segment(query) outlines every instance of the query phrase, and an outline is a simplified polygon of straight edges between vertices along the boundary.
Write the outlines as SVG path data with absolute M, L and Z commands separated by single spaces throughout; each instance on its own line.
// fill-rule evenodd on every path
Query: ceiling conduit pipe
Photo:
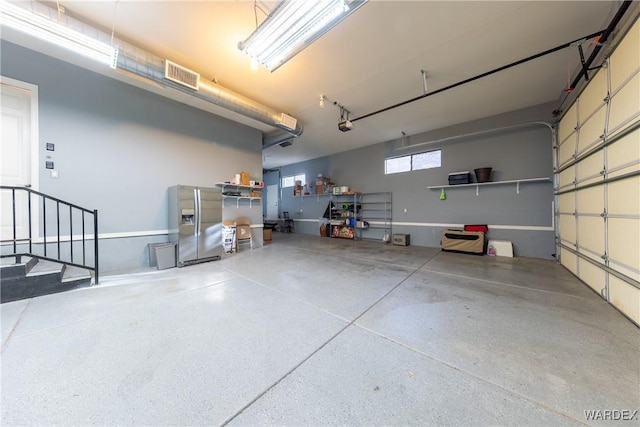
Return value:
M 543 126 L 548 128 L 551 131 L 552 139 L 554 135 L 554 128 L 551 123 L 543 121 L 532 121 L 530 122 L 524 122 L 506 126 L 475 131 L 463 134 L 456 135 L 430 140 L 423 142 L 401 146 L 396 150 L 413 149 L 420 146 L 435 144 L 441 144 L 447 142 L 473 137 L 491 135 L 489 134 L 536 126 Z M 404 139 L 405 135 L 401 138 Z
M 281 123 L 283 113 L 259 103 L 235 92 L 216 83 L 200 79 L 197 91 L 171 81 L 165 78 L 165 63 L 164 59 L 122 40 L 115 38 L 74 18 L 64 14 L 58 17 L 58 11 L 38 2 L 29 2 L 26 8 L 31 12 L 47 18 L 54 22 L 97 39 L 118 48 L 117 68 L 151 80 L 164 86 L 172 88 L 218 106 L 279 129 L 273 134 L 263 135 L 263 148 L 299 137 L 303 131 L 301 123 L 297 120 L 295 129 L 288 128 Z
M 575 43 L 584 40 L 588 40 L 600 36 L 598 43 L 578 74 L 572 83 L 569 89 L 573 90 L 584 75 L 587 78 L 586 72 L 595 60 L 602 47 L 619 23 L 633 2 L 632 0 L 625 0 L 618 10 L 608 26 L 602 30 L 564 44 L 558 46 L 509 64 L 447 86 L 390 106 L 378 110 L 350 120 L 355 122 L 405 105 L 422 99 L 457 87 L 516 66 L 569 47 Z M 570 93 L 567 93 L 561 103 L 562 106 Z
M 350 120 L 351 122 L 355 122 L 414 102 L 449 90 L 480 79 L 505 70 L 566 48 L 577 42 L 584 40 L 588 40 L 601 35 L 606 30 L 602 30 L 571 41 L 539 53 L 528 57 L 480 74 L 461 81 L 410 99 L 378 110 Z

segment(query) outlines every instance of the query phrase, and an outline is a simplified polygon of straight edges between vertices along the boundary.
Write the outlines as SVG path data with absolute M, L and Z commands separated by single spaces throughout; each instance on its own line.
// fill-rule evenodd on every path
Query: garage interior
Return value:
M 2 423 L 6 425 L 265 425 L 569 425 L 635 424 L 640 418 L 640 30 L 638 2 L 345 2 L 353 9 L 345 19 L 275 69 L 255 68 L 239 44 L 280 9 L 279 2 L 118 2 L 3 2 L 1 6 L 2 159 Z M 166 269 L 152 266 L 153 250 L 172 238 L 169 188 L 177 184 L 221 189 L 220 222 L 228 225 L 242 217 L 251 243 L 224 252 L 219 260 Z M 8 19 L 15 9 L 119 48 L 110 67 L 21 32 Z M 62 265 L 57 274 L 69 291 L 20 299 L 9 297 L 17 280 L 6 268 L 30 264 L 38 287 L 48 264 Z M 482 256 L 442 251 L 444 230 L 487 224 Z M 453 184 L 452 177 L 491 166 L 490 179 Z M 194 88 L 167 78 L 170 67 L 197 78 Z M 80 270 L 88 276 L 87 286 L 77 286 L 63 275 Z M 250 177 L 252 185 L 239 185 L 240 174 Z M 337 227 L 330 212 L 342 210 Z

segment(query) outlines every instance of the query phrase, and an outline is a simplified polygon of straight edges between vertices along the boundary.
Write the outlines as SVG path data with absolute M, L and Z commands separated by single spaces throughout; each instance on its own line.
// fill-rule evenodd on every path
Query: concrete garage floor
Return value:
M 390 246 L 375 242 L 356 242 L 276 232 L 273 244 L 227 256 L 223 260 L 184 268 L 105 277 L 99 286 L 2 305 L 2 425 L 265 425 L 556 425 L 610 424 L 639 425 L 635 410 L 640 409 L 640 330 L 555 262 L 532 259 L 483 257 L 446 253 L 430 248 Z M 608 417 L 629 418 L 608 422 L 604 411 L 592 422 L 584 414 L 590 410 L 613 411 Z

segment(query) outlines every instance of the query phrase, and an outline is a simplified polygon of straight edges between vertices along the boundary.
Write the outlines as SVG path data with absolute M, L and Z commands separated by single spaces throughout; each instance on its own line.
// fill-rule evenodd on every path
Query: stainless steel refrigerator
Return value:
M 179 185 L 169 188 L 168 192 L 169 204 L 169 241 L 176 243 L 176 250 L 177 266 L 182 266 L 194 263 L 220 259 L 222 254 L 222 197 L 220 189 Z

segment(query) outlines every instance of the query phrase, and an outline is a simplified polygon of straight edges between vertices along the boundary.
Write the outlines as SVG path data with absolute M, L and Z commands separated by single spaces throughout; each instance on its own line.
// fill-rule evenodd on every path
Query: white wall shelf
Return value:
M 221 188 L 224 194 L 225 189 L 234 189 L 238 191 L 245 190 L 261 190 L 265 187 L 261 186 L 251 186 L 239 185 L 227 183 L 216 183 L 215 186 Z M 227 199 L 231 199 L 236 200 L 236 207 L 239 208 L 241 200 L 249 200 L 249 205 L 251 209 L 253 201 L 260 201 L 260 205 L 262 198 L 260 197 L 255 197 L 243 195 L 239 196 L 223 195 L 222 196 L 223 200 Z
M 215 183 L 215 186 L 222 188 L 223 190 L 228 187 L 230 188 L 241 189 L 260 189 L 260 190 L 264 188 L 264 186 L 252 185 L 254 186 L 246 185 L 239 185 L 235 184 L 218 182 L 219 183 Z
M 547 177 L 541 178 L 532 178 L 512 180 L 499 181 L 479 183 L 475 183 L 452 185 L 448 185 L 428 186 L 427 188 L 431 190 L 437 190 L 457 188 L 468 187 L 476 186 L 476 195 L 479 195 L 479 187 L 483 186 L 498 185 L 503 185 L 516 184 L 516 193 L 519 194 L 520 192 L 520 184 L 523 183 L 550 182 L 551 182 L 551 179 Z
M 294 196 L 294 198 L 300 198 L 302 203 L 304 202 L 304 198 L 307 197 L 316 197 L 318 202 L 319 202 L 321 197 L 330 196 L 332 195 L 329 193 L 324 193 L 322 194 L 316 194 L 302 195 Z

